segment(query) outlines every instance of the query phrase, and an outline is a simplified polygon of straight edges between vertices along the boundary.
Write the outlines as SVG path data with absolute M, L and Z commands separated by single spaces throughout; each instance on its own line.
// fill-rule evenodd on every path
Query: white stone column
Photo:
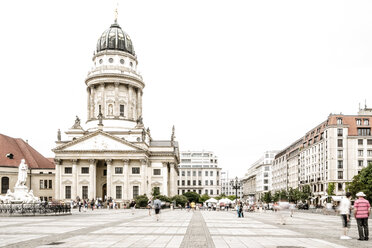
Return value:
M 72 200 L 76 200 L 77 192 L 78 192 L 77 189 L 78 172 L 77 169 L 77 159 L 73 159 L 71 160 L 72 164 L 72 183 L 71 198 Z
M 60 169 L 62 161 L 61 159 L 55 159 L 55 166 L 56 164 L 55 171 L 55 190 L 55 200 L 60 200 L 61 198 L 60 192 L 61 182 L 60 178 L 61 176 Z
M 95 165 L 95 161 L 94 159 L 90 159 L 89 162 L 90 166 L 89 164 L 89 199 L 95 199 L 95 192 L 96 190 L 94 186 L 95 182 L 95 176 L 94 178 L 96 168 Z
M 174 196 L 177 189 L 176 189 L 177 187 L 175 181 L 176 179 L 175 172 L 176 174 L 175 169 L 174 167 L 175 165 L 174 163 L 170 163 L 170 189 L 169 196 Z
M 91 94 L 90 87 L 87 87 L 87 119 L 90 119 L 91 113 Z
M 133 90 L 132 86 L 128 85 L 128 119 L 133 119 L 132 103 L 133 99 L 132 95 L 133 91 Z
M 124 200 L 130 200 L 129 197 L 129 165 L 128 167 L 129 163 L 129 160 L 127 159 L 123 159 L 124 167 L 124 187 L 123 191 L 124 195 Z
M 106 159 L 105 162 L 106 160 L 107 168 L 107 185 L 106 183 L 107 189 L 107 198 L 112 197 L 112 190 L 111 192 L 112 188 L 112 159 Z
M 91 106 L 90 104 L 91 110 L 91 114 L 89 119 L 96 119 L 98 114 L 99 113 L 95 114 L 95 91 L 96 93 L 95 86 L 93 85 L 90 87 L 91 91 Z
M 151 196 L 152 190 L 152 181 L 153 169 L 150 162 L 148 163 L 147 172 L 147 195 L 150 196 Z
M 115 100 L 114 111 L 114 115 L 115 117 L 119 117 L 120 116 L 120 112 L 119 97 L 119 83 L 117 82 L 114 83 L 115 87 Z
M 105 96 L 105 84 L 103 83 L 99 84 L 101 85 L 101 97 L 102 101 L 101 106 L 101 111 L 104 119 L 105 117 L 106 119 L 105 105 L 106 107 Z
M 167 162 L 163 162 L 162 174 L 163 178 L 163 195 L 169 196 L 168 195 L 168 164 Z
M 141 190 L 140 194 L 142 195 L 146 193 L 147 193 L 147 182 L 146 178 L 147 160 L 145 159 L 141 159 L 141 179 L 142 177 L 141 184 Z

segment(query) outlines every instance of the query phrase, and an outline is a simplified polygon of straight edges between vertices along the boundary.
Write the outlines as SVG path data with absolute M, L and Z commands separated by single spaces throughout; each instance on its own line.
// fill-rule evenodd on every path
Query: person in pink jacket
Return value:
M 370 214 L 370 203 L 363 197 L 367 196 L 362 192 L 360 192 L 355 195 L 359 198 L 355 201 L 354 206 L 354 215 L 356 219 L 358 228 L 359 238 L 358 240 L 362 241 L 363 240 L 367 241 L 369 239 L 368 222 L 368 218 Z

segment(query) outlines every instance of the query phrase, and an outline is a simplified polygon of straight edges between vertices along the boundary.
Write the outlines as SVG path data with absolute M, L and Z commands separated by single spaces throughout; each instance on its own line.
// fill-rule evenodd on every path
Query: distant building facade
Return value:
M 183 193 L 192 191 L 201 194 L 207 194 L 212 197 L 217 196 L 221 194 L 221 187 L 220 180 L 221 174 L 221 169 L 218 165 L 218 158 L 213 152 L 209 151 L 182 151 L 180 154 L 181 161 L 179 165 L 179 175 L 177 184 L 178 186 L 178 194 L 183 194 Z
M 314 203 L 322 203 L 325 197 L 329 183 L 335 183 L 335 195 L 344 195 L 346 183 L 352 181 L 353 177 L 359 173 L 362 169 L 372 162 L 372 139 L 371 132 L 372 110 L 366 107 L 359 110 L 358 115 L 331 114 L 326 120 L 307 132 L 305 135 L 277 154 L 274 161 L 273 170 L 273 191 L 284 189 L 295 188 L 309 185 L 312 191 Z
M 272 190 L 272 164 L 276 154 L 279 152 L 277 151 L 266 151 L 261 158 L 251 165 L 242 181 L 244 187 L 243 198 L 253 202 L 262 199 L 264 193 Z
M 225 171 L 221 172 L 221 178 L 222 194 L 227 195 L 225 196 L 232 195 L 237 195 L 235 194 L 237 193 L 238 198 L 241 199 L 243 196 L 244 186 L 241 181 L 241 179 L 238 179 L 238 185 L 239 187 L 236 192 L 236 188 L 235 190 L 233 187 L 232 181 L 235 185 L 236 178 L 231 178 L 229 177 L 229 173 L 228 171 Z
M 1 134 L 0 135 L 0 190 L 1 195 L 5 195 L 9 188 L 13 193 L 13 189 L 18 179 L 18 169 L 21 159 L 25 159 L 28 169 L 26 184 L 29 190 L 32 190 L 34 195 L 44 201 L 49 201 L 54 199 L 55 178 L 54 164 L 53 159 L 48 159 L 43 156 L 22 139 L 18 138 L 14 138 Z

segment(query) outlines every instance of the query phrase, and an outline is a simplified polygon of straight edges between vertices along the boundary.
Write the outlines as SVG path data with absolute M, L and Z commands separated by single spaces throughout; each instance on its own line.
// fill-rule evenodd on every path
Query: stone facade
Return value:
M 181 154 L 181 162 L 179 166 L 178 189 L 178 194 L 183 194 L 183 193 L 192 191 L 201 194 L 207 194 L 212 197 L 217 196 L 221 194 L 220 174 L 221 169 L 218 165 L 218 159 L 213 152 L 207 151 L 182 151 Z
M 142 96 L 145 85 L 137 69 L 138 62 L 130 42 L 130 50 L 125 50 L 128 44 L 122 42 L 130 41 L 129 36 L 122 31 L 119 25 L 115 22 L 99 39 L 99 47 L 93 57 L 93 67 L 85 81 L 87 88 L 87 116 L 86 127 L 83 128 L 77 116 L 73 126 L 65 132 L 67 139 L 58 138 L 55 149 L 56 177 L 55 197 L 60 200 L 91 199 L 106 199 L 111 198 L 118 202 L 127 202 L 139 195 L 145 194 L 150 196 L 154 187 L 158 187 L 162 195 L 172 196 L 177 194 L 177 184 L 179 157 L 178 142 L 174 140 L 174 128 L 169 140 L 153 140 L 149 128 L 145 128 L 142 118 Z M 115 48 L 122 44 L 123 49 Z

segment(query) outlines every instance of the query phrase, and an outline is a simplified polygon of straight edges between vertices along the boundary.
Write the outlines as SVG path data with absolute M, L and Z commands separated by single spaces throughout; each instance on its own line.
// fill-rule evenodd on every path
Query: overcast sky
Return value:
M 176 126 L 176 138 L 179 142 L 181 150 L 194 150 L 203 149 L 215 152 L 223 169 L 229 171 L 231 176 L 243 176 L 249 166 L 261 157 L 264 150 L 281 150 L 321 122 L 331 113 L 356 114 L 359 102 L 372 107 L 372 1 L 280 1 L 276 0 L 270 1 L 158 1 L 119 1 L 119 11 L 118 22 L 131 38 L 138 58 L 140 71 L 146 84 L 143 97 L 143 123 L 150 128 L 154 139 L 170 139 L 172 125 Z M 52 157 L 58 128 L 65 132 L 73 124 L 77 114 L 85 124 L 87 96 L 84 80 L 92 64 L 92 57 L 98 37 L 114 22 L 115 1 L 34 1 L 0 1 L 0 83 L 1 87 L 0 102 L 0 133 L 13 137 L 22 138 L 45 156 Z

